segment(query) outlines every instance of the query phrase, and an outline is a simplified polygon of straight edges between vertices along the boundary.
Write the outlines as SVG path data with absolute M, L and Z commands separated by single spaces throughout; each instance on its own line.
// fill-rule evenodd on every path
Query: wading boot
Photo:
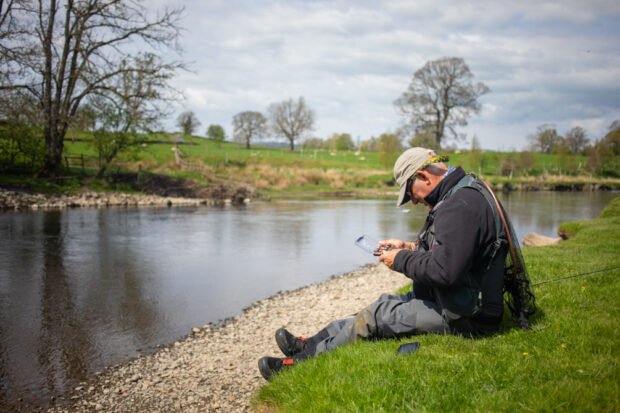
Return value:
M 296 354 L 308 348 L 308 344 L 305 338 L 301 337 L 296 337 L 285 329 L 281 328 L 276 331 L 275 335 L 275 339 L 278 346 L 283 353 L 286 357 L 291 357 Z
M 266 357 L 262 357 L 258 362 L 258 367 L 261 374 L 267 381 L 270 381 L 271 377 L 277 372 L 284 368 L 292 366 L 295 362 L 293 358 L 283 359 L 284 358 Z
M 292 357 L 288 358 L 262 357 L 258 362 L 258 367 L 261 374 L 268 382 L 273 375 L 283 369 L 291 367 L 298 362 L 314 356 L 314 348 L 310 347 L 307 349 L 297 353 Z

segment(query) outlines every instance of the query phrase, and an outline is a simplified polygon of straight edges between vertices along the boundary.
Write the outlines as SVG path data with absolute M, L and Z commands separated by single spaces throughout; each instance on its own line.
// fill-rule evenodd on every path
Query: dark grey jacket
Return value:
M 503 282 L 504 262 L 508 247 L 504 243 L 491 261 L 498 234 L 494 210 L 480 191 L 467 186 L 460 188 L 450 195 L 450 190 L 466 176 L 462 168 L 459 167 L 443 179 L 424 200 L 434 207 L 439 206 L 431 211 L 425 225 L 420 234 L 420 249 L 416 251 L 400 251 L 395 258 L 394 269 L 404 274 L 416 283 L 429 287 L 438 302 L 445 308 L 451 306 L 442 304 L 441 297 L 457 298 L 467 289 L 476 288 L 481 298 L 480 305 L 473 313 L 468 309 L 452 309 L 454 318 L 465 317 L 480 320 L 496 325 L 500 323 L 503 312 Z M 500 226 L 500 233 L 505 236 L 505 232 Z

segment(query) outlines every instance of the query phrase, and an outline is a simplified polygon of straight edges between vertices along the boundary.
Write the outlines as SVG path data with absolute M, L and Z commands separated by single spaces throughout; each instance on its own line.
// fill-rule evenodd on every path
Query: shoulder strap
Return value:
M 510 237 L 508 228 L 500 206 L 492 190 L 485 182 L 478 178 L 472 173 L 470 173 L 461 179 L 444 197 L 441 202 L 461 188 L 468 187 L 478 191 L 485 199 L 489 205 L 493 213 L 496 236 L 493 249 L 487 268 L 489 269 L 497 253 L 506 241 L 511 245 Z M 502 238 L 502 227 L 505 231 L 506 236 Z
M 496 197 L 494 193 L 486 182 L 482 180 L 479 181 L 484 184 L 488 191 L 492 196 L 500 216 L 502 220 L 507 237 L 513 265 L 514 273 L 515 278 L 517 274 L 517 269 L 516 265 L 517 265 L 516 255 L 509 228 L 502 210 Z

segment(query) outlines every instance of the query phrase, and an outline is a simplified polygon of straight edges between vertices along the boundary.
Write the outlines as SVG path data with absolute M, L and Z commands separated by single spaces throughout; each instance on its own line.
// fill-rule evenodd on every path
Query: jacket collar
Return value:
M 466 175 L 465 171 L 459 166 L 452 172 L 443 178 L 435 188 L 423 200 L 433 207 L 442 200 L 446 193 L 455 185 Z

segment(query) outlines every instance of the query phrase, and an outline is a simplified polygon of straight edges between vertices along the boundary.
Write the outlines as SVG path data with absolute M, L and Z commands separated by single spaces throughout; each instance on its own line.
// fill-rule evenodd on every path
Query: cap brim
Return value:
M 407 185 L 406 183 L 400 187 L 399 196 L 397 202 L 397 207 L 399 207 L 408 202 L 410 199 L 409 195 L 407 193 Z

